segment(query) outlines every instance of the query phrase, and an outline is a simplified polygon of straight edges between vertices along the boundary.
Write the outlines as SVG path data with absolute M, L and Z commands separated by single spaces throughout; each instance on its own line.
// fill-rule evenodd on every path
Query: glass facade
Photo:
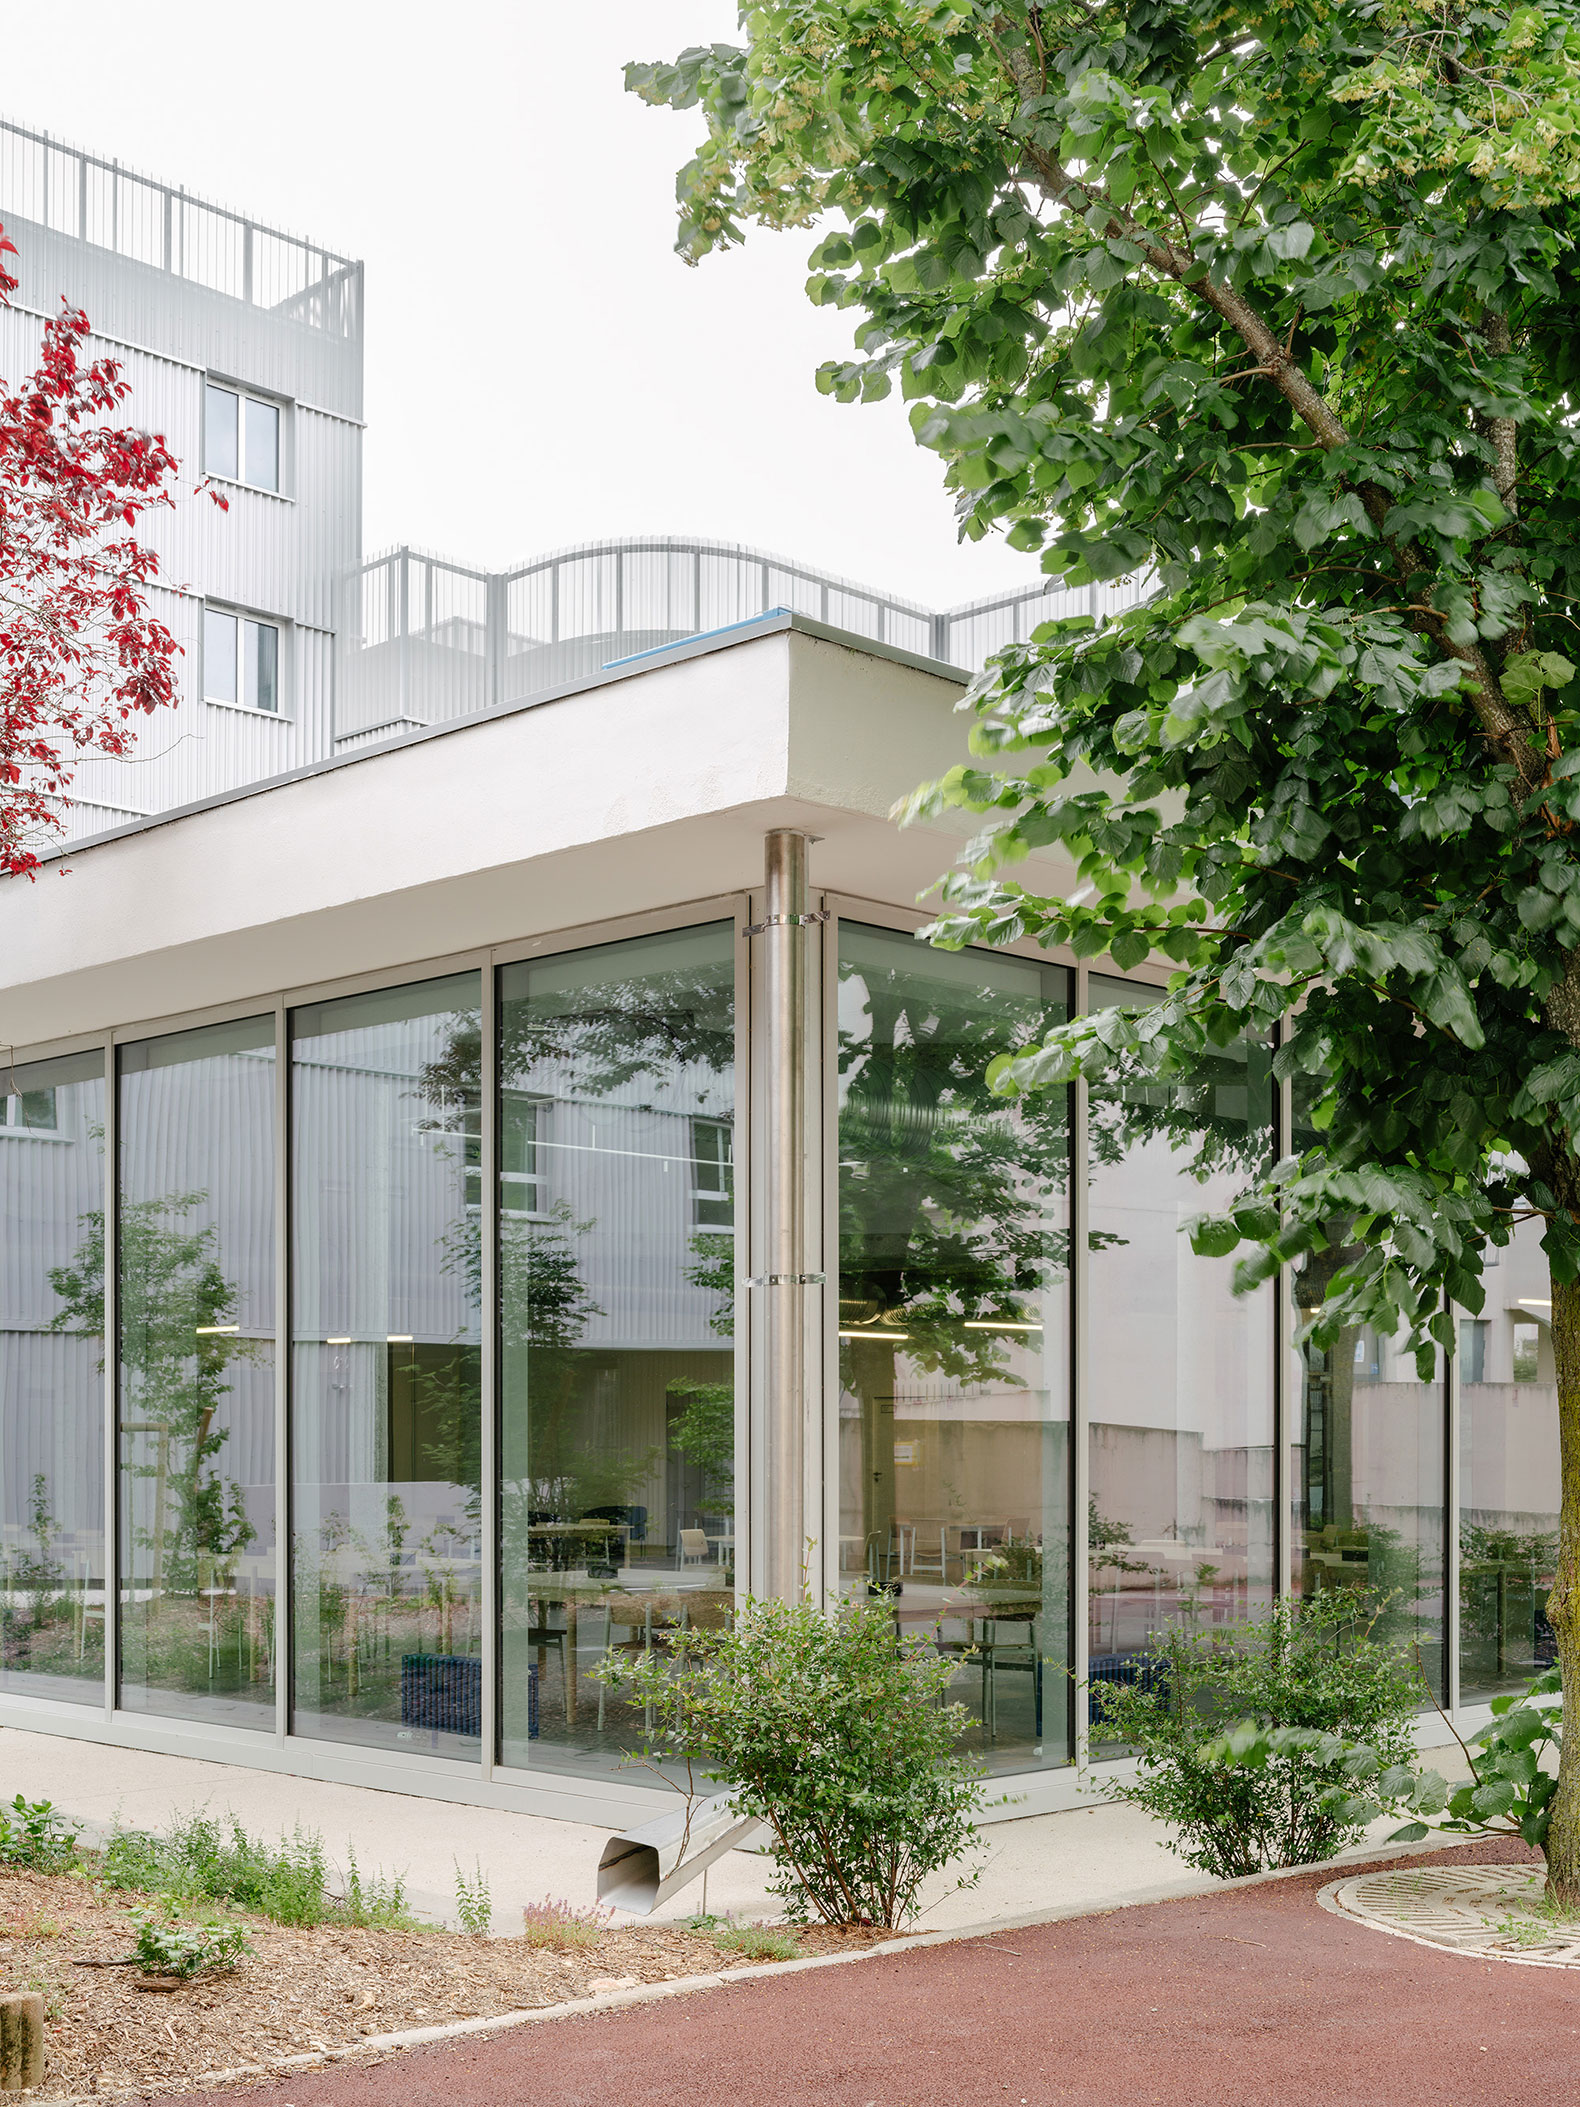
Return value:
M 960 1663 L 953 1690 L 972 1715 L 972 1740 L 996 1768 L 1021 1769 L 1070 1760 L 1069 1110 L 1063 1091 L 1014 1108 L 988 1093 L 984 1070 L 997 1054 L 1032 1044 L 1069 1013 L 1069 971 L 1016 959 L 928 950 L 906 934 L 843 923 L 839 960 L 839 1525 L 843 1586 L 891 1592 L 901 1630 L 921 1631 Z
M 666 1647 L 688 1627 L 717 1625 L 729 1614 L 734 1580 L 734 925 L 725 923 L 503 968 L 499 980 L 500 1723 L 503 1762 L 608 1772 L 641 1740 L 642 1722 L 616 1692 L 586 1676 L 606 1655 Z
M 614 1782 L 648 1723 L 595 1670 L 721 1623 L 743 1579 L 750 1517 L 735 1327 L 749 1287 L 736 990 L 755 970 L 736 920 L 713 921 L 329 998 L 131 1041 L 89 1051 L 0 1071 L 0 1692 L 208 1725 L 411 1755 L 452 1779 L 485 1767 Z M 1132 1680 L 1164 1630 L 1217 1628 L 1267 1609 L 1283 1557 L 1295 1595 L 1370 1590 L 1438 1693 L 1470 1704 L 1518 1685 L 1553 1656 L 1545 1605 L 1556 1550 L 1556 1416 L 1545 1261 L 1530 1229 L 1488 1262 L 1485 1308 L 1455 1313 L 1457 1352 L 1424 1381 L 1397 1341 L 1352 1330 L 1327 1351 L 1290 1344 L 1345 1252 L 1344 1225 L 1287 1282 L 1236 1300 L 1227 1264 L 1194 1256 L 1182 1222 L 1220 1207 L 1273 1147 L 1278 1099 L 1265 1046 L 1224 1047 L 1189 1081 L 995 1099 L 984 1078 L 995 1055 L 1035 1043 L 1075 1005 L 1145 1009 L 1155 987 L 1016 955 L 931 950 L 900 930 L 840 919 L 822 1040 L 831 1193 L 825 1421 L 827 1566 L 845 1595 L 877 1595 L 951 1661 L 972 1748 L 1000 1775 L 1070 1764 L 1094 1718 L 1090 1684 Z M 103 1474 L 113 1446 L 118 1473 L 108 1588 Z M 1314 1132 L 1304 1084 L 1293 1095 L 1295 1145 Z
M 271 1015 L 124 1045 L 118 1050 L 119 1112 L 118 1301 L 120 1345 L 120 1703 L 125 1709 L 273 1729 L 275 1658 L 275 1294 L 274 1179 L 276 1080 L 275 1018 Z
M 1518 1688 L 1532 1675 L 1554 1664 L 1554 1637 L 1544 1609 L 1556 1563 L 1559 1473 L 1557 1402 L 1550 1332 L 1550 1283 L 1535 1224 L 1521 1224 L 1510 1246 L 1489 1256 L 1482 1313 L 1458 1319 L 1459 1509 L 1459 1693 L 1465 1703 Z
M 0 1067 L 0 1527 L 3 1532 L 4 1594 L 0 1601 L 0 1691 L 102 1706 L 106 1606 L 104 1500 L 104 1183 L 105 1077 L 102 1051 L 17 1067 Z
M 292 1573 L 295 1730 L 324 1738 L 475 1761 L 481 1748 L 482 1438 L 479 1203 L 469 1200 L 468 1160 L 478 1128 L 480 976 L 475 971 L 304 1007 L 291 1015 L 292 1183 Z
M 1442 1357 L 1434 1377 L 1424 1382 L 1402 1342 L 1360 1327 L 1344 1331 L 1328 1350 L 1308 1344 L 1293 1349 L 1292 1379 L 1298 1401 L 1292 1474 L 1292 1583 L 1302 1599 L 1337 1588 L 1367 1591 L 1379 1636 L 1389 1635 L 1412 1650 L 1435 1697 L 1445 1697 L 1445 1476 L 1448 1392 Z M 1354 1254 L 1336 1220 L 1327 1251 L 1310 1256 L 1291 1278 L 1290 1337 L 1321 1303 L 1334 1272 Z M 1313 1085 L 1298 1078 L 1293 1097 L 1294 1147 L 1305 1148 L 1315 1137 L 1308 1118 Z
M 1094 1682 L 1132 1680 L 1153 1632 L 1174 1622 L 1197 1628 L 1243 1620 L 1266 1610 L 1274 1591 L 1275 1436 L 1273 1298 L 1270 1287 L 1236 1299 L 1226 1263 L 1196 1256 L 1181 1224 L 1192 1215 L 1223 1207 L 1270 1155 L 1274 1102 L 1269 1048 L 1238 1042 L 1214 1054 L 1192 1083 L 1112 1089 L 1095 1082 L 1089 1093 L 1087 1392 L 1089 1472 L 1087 1630 L 1089 1673 Z M 1159 988 L 1091 974 L 1088 1008 L 1139 1011 L 1162 999 Z

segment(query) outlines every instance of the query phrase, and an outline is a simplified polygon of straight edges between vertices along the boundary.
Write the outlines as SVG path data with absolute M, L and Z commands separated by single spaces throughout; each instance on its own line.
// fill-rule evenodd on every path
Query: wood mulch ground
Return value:
M 708 1936 L 672 1926 L 606 1929 L 592 1946 L 568 1952 L 531 1947 L 520 1937 L 473 1938 L 440 1930 L 405 1932 L 330 1925 L 298 1930 L 213 1905 L 182 1911 L 188 1921 L 227 1914 L 245 1925 L 254 1952 L 233 1972 L 163 1991 L 139 1990 L 136 1968 L 77 1967 L 78 1959 L 108 1959 L 130 1952 L 135 1914 L 160 1909 L 158 1899 L 101 1887 L 89 1877 L 48 1875 L 8 1868 L 0 1871 L 0 1989 L 41 1991 L 47 2008 L 47 2068 L 39 2099 L 160 2097 L 248 2065 L 274 2069 L 281 2057 L 353 2047 L 369 2036 L 569 2002 L 603 1990 L 751 1966 L 750 1959 L 720 1950 Z M 794 1934 L 805 1954 L 839 1951 L 889 1935 L 817 1929 Z

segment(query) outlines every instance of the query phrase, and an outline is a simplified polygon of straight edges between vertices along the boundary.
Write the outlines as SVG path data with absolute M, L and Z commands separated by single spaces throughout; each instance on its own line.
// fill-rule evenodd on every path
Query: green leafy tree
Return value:
M 123 1420 L 135 1420 L 143 1434 L 124 1467 L 151 1487 L 150 1520 L 137 1533 L 156 1585 L 185 1594 L 211 1583 L 212 1571 L 243 1551 L 254 1536 L 240 1485 L 216 1468 L 230 1431 L 215 1420 L 231 1388 L 230 1369 L 255 1349 L 232 1329 L 240 1297 L 219 1263 L 215 1228 L 193 1228 L 186 1219 L 208 1199 L 203 1192 L 186 1192 L 142 1202 L 123 1201 L 119 1214 L 118 1314 L 124 1383 Z M 84 1235 L 71 1262 L 48 1273 L 61 1305 L 50 1328 L 103 1338 L 105 1237 L 102 1211 L 83 1216 Z
M 1122 9 L 1093 0 L 793 0 L 744 10 L 745 39 L 630 73 L 648 100 L 704 111 L 707 141 L 680 177 L 681 248 L 694 257 L 738 239 L 748 221 L 792 227 L 839 215 L 814 257 L 813 297 L 857 318 L 857 354 L 819 377 L 847 401 L 902 388 L 920 441 L 941 455 L 966 534 L 1002 530 L 1065 586 L 1142 575 L 1143 602 L 1107 622 L 1056 621 L 991 665 L 969 692 L 974 759 L 918 798 L 916 810 L 974 812 L 983 823 L 947 888 L 939 941 L 1041 939 L 1131 967 L 1156 952 L 1179 968 L 1168 1001 L 1144 1014 L 1084 1016 L 991 1070 L 1007 1095 L 1115 1073 L 1174 1076 L 1239 1035 L 1279 1031 L 1279 1072 L 1318 1078 L 1310 1141 L 1195 1232 L 1199 1249 L 1240 1257 L 1242 1287 L 1338 1242 L 1349 1246 L 1308 1318 L 1319 1346 L 1360 1324 L 1409 1335 L 1426 1370 L 1452 1343 L 1444 1297 L 1479 1310 L 1484 1250 L 1535 1220 L 1550 1262 L 1562 1457 L 1561 1537 L 1549 1609 L 1570 1702 L 1580 1696 L 1580 773 L 1575 238 L 1580 180 L 1580 14 L 1572 0 L 1526 5 L 1148 0 Z M 1580 1730 L 1567 1736 L 1547 1847 L 1554 1899 L 1580 1903 Z M 1079 876 L 1066 897 L 1042 897 L 1014 876 L 1030 851 L 1064 854 Z

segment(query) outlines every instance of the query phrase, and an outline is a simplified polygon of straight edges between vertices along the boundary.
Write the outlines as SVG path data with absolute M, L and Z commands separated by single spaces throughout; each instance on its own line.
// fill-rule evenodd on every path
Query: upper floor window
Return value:
M 541 1215 L 547 1211 L 540 1160 L 545 1101 L 508 1091 L 502 1095 L 498 1139 L 501 1212 L 508 1215 Z M 464 1113 L 466 1200 L 469 1207 L 481 1204 L 481 1112 L 473 1106 Z
M 203 651 L 203 691 L 206 699 L 277 714 L 280 708 L 280 633 L 278 625 L 207 606 L 204 612 Z
M 210 382 L 205 389 L 204 457 L 206 473 L 274 492 L 280 489 L 280 407 L 275 403 Z
M 15 1131 L 54 1133 L 58 1130 L 56 1092 L 52 1087 L 39 1090 L 25 1090 L 0 1096 L 0 1126 Z
M 733 1132 L 730 1123 L 700 1118 L 692 1120 L 692 1220 L 697 1228 L 732 1232 L 734 1224 L 733 1163 Z

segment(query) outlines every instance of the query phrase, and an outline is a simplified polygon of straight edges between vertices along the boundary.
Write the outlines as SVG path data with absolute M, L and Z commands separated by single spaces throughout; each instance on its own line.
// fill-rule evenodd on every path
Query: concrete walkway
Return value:
M 497 1931 L 515 1930 L 524 1904 L 554 1895 L 581 1905 L 594 1901 L 596 1865 L 608 1831 L 599 1828 L 6 1728 L 0 1730 L 0 1801 L 48 1799 L 100 1839 L 116 1824 L 158 1831 L 194 1808 L 238 1816 L 251 1833 L 270 1838 L 299 1826 L 320 1832 L 332 1860 L 343 1867 L 348 1843 L 362 1871 L 403 1872 L 414 1910 L 439 1922 L 454 1922 L 454 1867 L 482 1863 L 491 1885 Z M 918 1928 L 945 1928 L 1048 1909 L 1137 1900 L 1199 1891 L 1203 1880 L 1166 1848 L 1163 1827 L 1134 1809 L 1100 1802 L 1077 1810 L 998 1823 L 984 1830 L 983 1874 L 976 1889 L 952 1892 L 949 1879 L 935 1881 Z M 770 1864 L 758 1853 L 731 1853 L 709 1872 L 706 1902 L 714 1913 L 754 1918 L 775 1910 L 766 1885 Z M 701 1905 L 700 1884 L 674 1898 L 657 1919 L 684 1919 Z

